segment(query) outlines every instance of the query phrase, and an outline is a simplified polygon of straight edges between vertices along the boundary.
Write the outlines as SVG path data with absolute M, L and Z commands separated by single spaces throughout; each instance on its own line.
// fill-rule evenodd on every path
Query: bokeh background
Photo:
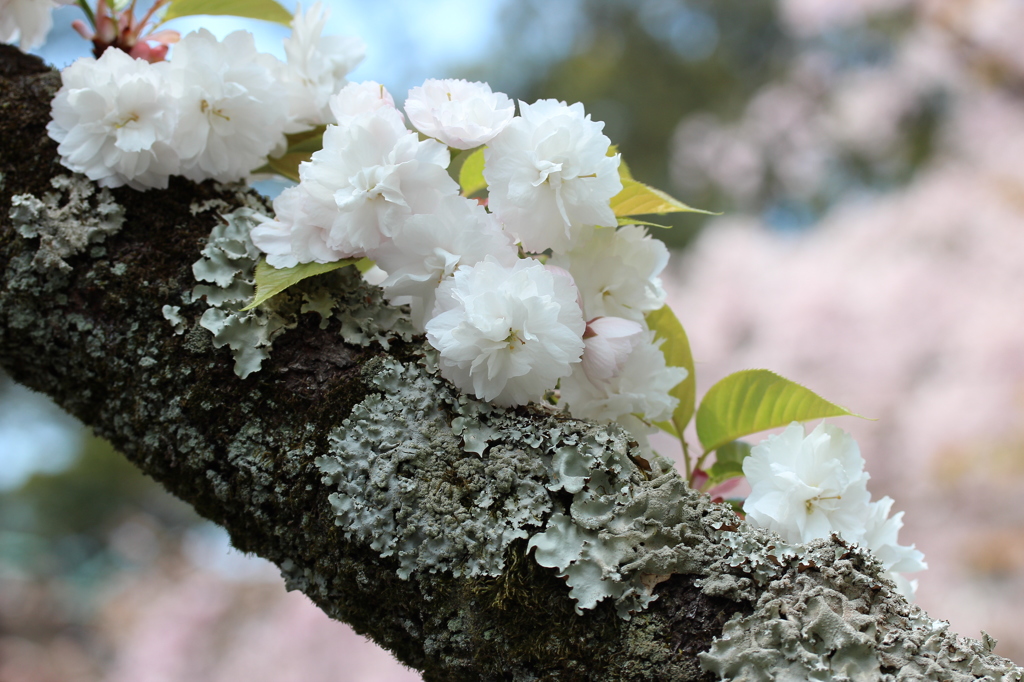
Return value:
M 352 2 L 333 1 L 329 32 L 362 36 L 369 55 L 351 78 L 380 80 L 397 96 L 431 76 L 485 80 L 516 98 L 582 101 L 619 147 L 638 178 L 722 217 L 680 216 L 656 234 L 677 250 L 665 276 L 670 301 L 692 338 L 700 394 L 723 375 L 743 368 L 768 367 L 876 421 L 840 420 L 862 443 L 874 496 L 891 495 L 906 518 L 900 541 L 924 550 L 931 569 L 919 574 L 918 603 L 962 634 L 978 637 L 982 629 L 999 639 L 997 652 L 1024 663 L 1024 632 L 1017 626 L 1024 602 L 1024 115 L 1024 4 L 1013 0 L 471 0 Z M 420 679 L 342 624 L 330 621 L 298 593 L 286 593 L 273 566 L 231 550 L 225 532 L 199 518 L 46 401 L 0 377 L 0 682 L 401 681 Z M 56 12 L 54 33 L 39 54 L 60 68 L 87 52 L 88 45 L 67 28 L 79 11 L 72 7 Z M 202 24 L 222 35 L 244 23 L 265 50 L 278 53 L 286 28 L 204 17 L 168 25 L 185 31 Z

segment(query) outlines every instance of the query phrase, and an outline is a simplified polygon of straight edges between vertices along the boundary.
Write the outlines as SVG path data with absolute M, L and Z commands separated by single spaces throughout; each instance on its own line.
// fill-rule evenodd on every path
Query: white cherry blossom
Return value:
M 806 543 L 813 539 L 828 537 L 833 531 L 854 542 L 863 532 L 865 512 L 870 499 L 866 486 L 869 476 L 863 469 L 864 462 L 857 443 L 850 435 L 837 427 L 821 423 L 806 437 L 803 425 L 794 422 L 781 434 L 770 436 L 754 447 L 743 463 L 743 471 L 751 487 L 751 493 L 744 503 L 743 509 L 751 523 L 777 532 L 788 542 Z
M 603 316 L 621 317 L 642 322 L 644 313 L 662 308 L 666 295 L 659 276 L 668 263 L 669 252 L 662 242 L 649 236 L 643 226 L 628 225 L 617 229 L 584 227 L 580 230 L 572 247 L 567 253 L 554 256 L 550 262 L 566 269 L 572 273 L 581 294 L 587 319 Z
M 446 171 L 450 158 L 447 148 L 434 140 L 419 140 L 418 136 L 404 127 L 400 113 L 394 109 L 382 107 L 357 116 L 345 126 L 328 126 L 323 137 L 323 149 L 313 154 L 311 161 L 300 166 L 300 177 L 314 199 L 325 204 L 334 203 L 336 212 L 327 242 L 331 248 L 345 252 L 369 252 L 389 239 L 409 215 L 432 212 L 443 196 L 457 194 L 458 186 Z
M 263 164 L 271 150 L 283 149 L 288 97 L 283 96 L 279 75 L 282 65 L 273 56 L 257 52 L 252 34 L 237 30 L 219 41 L 205 28 L 187 35 L 175 46 L 171 61 L 172 92 L 179 102 L 181 115 L 174 144 L 182 160 L 182 174 L 196 181 L 212 178 L 222 182 L 239 180 Z
M 435 291 L 444 279 L 452 275 L 459 268 L 475 264 L 490 255 L 503 266 L 510 267 L 519 259 L 517 250 L 495 219 L 476 202 L 454 194 L 443 198 L 432 213 L 412 215 L 400 225 L 393 238 L 369 254 L 388 275 L 381 285 L 390 300 L 411 303 L 414 323 L 421 331 L 434 307 Z
M 538 261 L 528 258 L 517 261 L 512 267 L 505 267 L 491 256 L 474 265 L 460 268 L 437 289 L 434 316 L 426 324 L 427 339 L 439 354 L 440 373 L 463 391 L 501 406 L 521 405 L 540 398 L 579 363 L 584 344 L 582 338 L 585 327 L 576 299 L 576 292 L 568 278 L 549 271 Z
M 11 43 L 18 41 L 20 49 L 27 51 L 41 45 L 52 26 L 52 11 L 56 6 L 72 4 L 75 0 L 0 0 L 0 42 Z
M 893 499 L 886 497 L 872 503 L 866 485 L 869 475 L 863 470 L 864 462 L 856 441 L 848 434 L 837 427 L 822 423 L 805 437 L 803 425 L 794 422 L 781 435 L 771 436 L 753 448 L 743 464 L 743 470 L 752 490 L 743 507 L 749 521 L 755 525 L 776 531 L 788 542 L 803 543 L 837 533 L 846 541 L 860 544 L 874 553 L 891 579 L 905 596 L 912 599 L 917 583 L 907 579 L 901 574 L 927 569 L 923 554 L 912 546 L 899 545 L 897 536 L 902 524 L 902 512 L 889 517 Z
M 381 108 L 395 109 L 394 99 L 384 86 L 374 81 L 366 81 L 359 83 L 349 83 L 329 99 L 329 107 L 335 121 L 340 125 L 347 125 L 358 115 L 375 111 Z
M 167 96 L 167 66 L 134 59 L 118 49 L 110 48 L 99 59 L 81 58 L 62 71 L 62 86 L 52 104 L 52 119 L 46 128 L 49 136 L 60 143 L 58 149 L 64 167 L 82 173 L 102 186 L 116 187 L 126 184 L 141 191 L 151 187 L 166 188 L 169 175 L 176 173 L 179 167 L 178 156 L 170 145 L 175 130 L 176 114 L 173 100 Z
M 292 35 L 284 41 L 286 64 L 284 72 L 289 108 L 288 115 L 292 131 L 311 128 L 334 120 L 329 104 L 329 99 L 347 83 L 345 76 L 364 59 L 366 47 L 361 38 L 345 36 L 321 36 L 330 13 L 317 1 L 304 15 L 300 4 L 292 21 Z
M 580 103 L 570 105 L 549 98 L 530 105 L 520 101 L 520 114 L 486 147 L 484 176 L 489 186 L 489 207 L 527 251 L 538 253 L 550 248 L 557 253 L 568 248 L 575 231 L 586 225 L 615 226 L 617 222 L 609 202 L 623 188 L 618 173 L 619 155 L 606 156 L 611 142 L 602 132 L 604 123 L 592 121 Z
M 317 262 L 322 263 L 332 262 L 362 254 L 336 250 L 328 245 L 327 238 L 335 216 L 334 205 L 316 201 L 307 193 L 305 185 L 301 184 L 285 189 L 274 201 L 275 219 L 267 219 L 252 229 L 251 236 L 254 244 L 267 255 L 267 262 L 275 268 L 289 268 L 301 263 Z
M 488 84 L 479 82 L 468 82 L 462 79 L 427 79 L 422 85 L 410 89 L 405 104 L 405 111 L 412 125 L 423 134 L 437 139 L 450 147 L 466 150 L 488 143 L 514 119 L 515 105 L 505 94 L 493 92 Z
M 908 599 L 913 599 L 918 581 L 905 578 L 902 574 L 920 571 L 928 568 L 923 553 L 916 549 L 914 545 L 906 546 L 898 544 L 898 534 L 903 525 L 903 512 L 888 516 L 894 502 L 892 498 L 886 496 L 868 505 L 865 512 L 863 536 L 856 540 L 872 551 L 882 564 L 888 575 L 896 584 L 899 589 Z
M 600 317 L 589 320 L 584 335 L 585 348 L 581 362 L 582 368 L 592 384 L 599 385 L 619 375 L 632 351 L 642 341 L 645 330 L 644 326 L 636 321 L 613 317 Z
M 678 404 L 678 399 L 668 394 L 676 385 L 685 379 L 688 373 L 684 367 L 668 367 L 660 348 L 662 341 L 655 341 L 653 331 L 643 330 L 635 336 L 625 337 L 633 345 L 617 372 L 606 378 L 594 380 L 582 365 L 574 367 L 572 375 L 561 381 L 561 397 L 573 416 L 601 421 L 617 421 L 639 437 L 655 430 L 643 426 L 637 415 L 642 416 L 647 423 L 668 420 Z M 600 345 L 594 344 L 592 337 L 584 353 L 584 362 L 588 361 L 586 355 L 600 349 Z

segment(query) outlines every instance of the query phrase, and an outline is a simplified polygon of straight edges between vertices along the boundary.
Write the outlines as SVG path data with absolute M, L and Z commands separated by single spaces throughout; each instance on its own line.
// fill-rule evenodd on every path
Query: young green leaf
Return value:
M 357 259 L 353 258 L 329 263 L 307 263 L 288 268 L 275 268 L 266 263 L 266 259 L 261 259 L 257 265 L 255 271 L 256 292 L 253 301 L 242 310 L 250 310 L 302 280 L 317 275 L 355 264 L 360 271 L 364 271 L 360 266 L 364 260 L 369 263 L 368 259 Z
M 668 421 L 663 421 L 661 422 L 654 422 L 654 426 L 655 426 L 665 432 L 677 439 L 680 437 L 679 433 L 676 429 L 672 422 Z
M 313 129 L 294 134 L 287 135 L 288 147 L 287 152 L 279 157 L 268 157 L 266 165 L 254 172 L 273 172 L 297 182 L 300 180 L 299 167 L 301 163 L 309 161 L 313 153 L 322 149 L 325 126 L 319 126 Z
M 465 158 L 459 170 L 459 184 L 462 189 L 463 196 L 469 197 L 487 187 L 483 174 L 485 162 L 484 155 L 484 147 L 481 147 Z
M 286 135 L 289 152 L 307 152 L 311 154 L 323 148 L 323 135 L 326 130 L 326 125 L 321 125 L 306 131 Z
M 621 180 L 625 183 L 626 180 L 633 181 L 634 179 L 630 169 L 626 162 L 620 156 L 619 175 Z
M 743 460 L 748 456 L 752 448 L 749 444 L 742 441 L 732 441 L 719 447 L 716 451 L 716 461 L 708 470 L 709 479 L 704 488 L 710 488 L 728 479 L 744 475 L 742 467 Z
M 719 215 L 712 212 L 691 207 L 677 200 L 666 193 L 629 178 L 623 177 L 622 181 L 623 187 L 622 191 L 611 199 L 611 207 L 617 217 L 637 215 L 654 214 L 662 215 L 667 213 L 682 212 L 692 212 L 710 215 Z
M 633 217 L 619 217 L 617 220 L 619 226 L 626 225 L 640 225 L 660 228 L 669 229 L 673 226 L 666 225 L 640 220 Z
M 283 155 L 275 158 L 271 157 L 267 159 L 267 164 L 261 168 L 266 168 L 280 175 L 296 182 L 300 182 L 300 176 L 298 170 L 300 164 L 305 161 L 309 161 L 311 154 L 302 152 L 289 152 Z
M 264 20 L 289 25 L 292 19 L 291 13 L 281 5 L 274 0 L 173 0 L 167 6 L 163 21 L 167 21 L 180 17 L 198 15 L 225 15 Z
M 738 438 L 769 429 L 787 425 L 792 422 L 839 416 L 860 416 L 819 396 L 810 390 L 768 370 L 757 369 L 737 372 L 724 378 L 709 389 L 697 410 L 696 425 L 698 437 L 706 452 L 714 450 Z
M 669 306 L 665 305 L 660 309 L 646 314 L 646 321 L 649 328 L 655 332 L 656 339 L 664 339 L 661 349 L 665 357 L 667 365 L 686 368 L 688 373 L 686 378 L 670 391 L 670 395 L 679 399 L 679 404 L 673 414 L 672 421 L 677 433 L 681 435 L 693 415 L 695 403 L 695 376 L 693 360 L 688 338 L 683 327 Z

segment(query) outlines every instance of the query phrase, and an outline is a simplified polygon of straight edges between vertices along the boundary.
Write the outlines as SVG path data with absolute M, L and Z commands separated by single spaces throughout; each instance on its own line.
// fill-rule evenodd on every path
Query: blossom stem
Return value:
M 713 451 L 706 451 L 701 454 L 698 458 L 696 464 L 696 468 L 703 468 L 703 465 L 706 459 Z
M 682 429 L 679 428 L 679 424 L 675 424 L 679 437 L 682 446 L 686 481 L 691 483 L 692 469 L 690 461 L 690 456 L 688 448 L 688 444 L 683 434 Z
M 77 3 L 81 9 L 82 9 L 93 28 L 95 31 L 96 25 L 96 19 L 94 13 L 89 5 L 87 0 L 77 0 Z

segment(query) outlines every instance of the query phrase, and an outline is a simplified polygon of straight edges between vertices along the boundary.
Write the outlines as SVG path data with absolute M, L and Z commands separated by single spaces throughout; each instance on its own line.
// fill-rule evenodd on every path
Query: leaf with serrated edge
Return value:
M 623 189 L 611 199 L 611 207 L 617 217 L 636 215 L 655 214 L 660 215 L 677 212 L 690 212 L 711 215 L 720 215 L 712 212 L 691 207 L 670 196 L 666 193 L 629 178 L 622 178 Z
M 861 416 L 826 400 L 810 390 L 768 370 L 756 369 L 737 372 L 726 377 L 710 388 L 697 410 L 696 425 L 698 437 L 705 451 L 714 450 L 729 442 L 748 435 L 798 422 L 837 416 Z
M 165 22 L 179 17 L 199 15 L 233 16 L 263 20 L 289 25 L 293 18 L 290 12 L 274 0 L 173 0 L 168 6 L 163 18 Z
M 466 157 L 460 168 L 458 181 L 464 196 L 468 197 L 488 187 L 483 175 L 485 165 L 484 152 L 485 147 L 481 147 Z
M 694 366 L 690 345 L 685 330 L 669 306 L 665 305 L 661 309 L 648 313 L 645 318 L 649 328 L 655 332 L 656 339 L 665 339 L 661 347 L 667 366 L 684 367 L 688 373 L 686 378 L 670 391 L 670 395 L 679 399 L 679 403 L 672 416 L 672 421 L 678 435 L 682 433 L 692 417 L 696 399 L 695 392 L 696 388 Z
M 352 258 L 328 263 L 307 263 L 288 268 L 275 268 L 267 263 L 265 259 L 261 259 L 256 266 L 255 273 L 256 292 L 253 301 L 241 310 L 245 311 L 252 309 L 306 278 L 321 274 L 354 264 L 358 265 L 359 259 Z

